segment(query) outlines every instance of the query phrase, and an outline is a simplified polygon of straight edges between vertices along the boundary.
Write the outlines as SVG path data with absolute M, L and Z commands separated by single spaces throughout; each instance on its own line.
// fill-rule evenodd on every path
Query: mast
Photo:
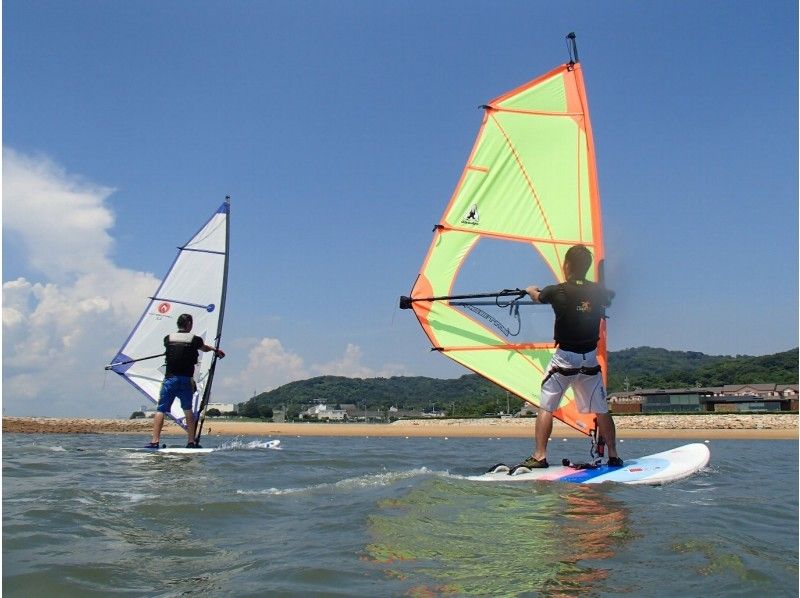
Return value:
M 230 196 L 226 195 L 224 204 L 226 213 L 225 251 L 223 273 L 223 280 L 220 304 L 220 313 L 218 321 L 216 335 L 214 341 L 214 348 L 218 349 L 220 345 L 224 316 L 226 300 L 229 263 L 230 221 Z M 210 397 L 217 359 L 216 352 L 212 358 L 212 362 L 208 374 L 208 378 L 198 410 L 199 416 L 195 436 L 195 442 L 199 443 Z

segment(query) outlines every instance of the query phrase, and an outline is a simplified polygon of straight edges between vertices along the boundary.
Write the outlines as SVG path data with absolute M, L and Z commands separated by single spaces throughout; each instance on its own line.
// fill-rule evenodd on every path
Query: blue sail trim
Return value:
M 121 352 L 120 352 L 112 359 L 112 365 L 111 370 L 118 374 L 123 375 L 133 365 L 131 357 Z M 121 362 L 132 362 L 130 363 L 119 363 Z

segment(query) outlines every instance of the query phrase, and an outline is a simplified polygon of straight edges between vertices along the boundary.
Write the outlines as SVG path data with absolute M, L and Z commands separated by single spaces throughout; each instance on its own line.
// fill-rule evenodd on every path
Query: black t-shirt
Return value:
M 187 332 L 176 332 L 164 337 L 164 345 L 166 349 L 166 356 L 165 360 L 166 368 L 165 377 L 176 376 L 193 376 L 195 364 L 197 363 L 200 348 L 205 344 L 202 338 Z
M 578 353 L 586 353 L 596 349 L 599 338 L 600 322 L 604 315 L 604 309 L 611 304 L 614 293 L 592 282 L 584 280 L 570 280 L 564 283 L 545 287 L 540 293 L 539 302 L 551 305 L 555 313 L 554 338 L 559 347 L 565 350 Z

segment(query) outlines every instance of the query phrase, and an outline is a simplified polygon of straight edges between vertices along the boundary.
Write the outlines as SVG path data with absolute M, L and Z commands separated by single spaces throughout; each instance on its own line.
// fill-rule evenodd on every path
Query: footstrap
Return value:
M 564 458 L 562 461 L 563 466 L 578 470 L 596 469 L 601 466 L 600 459 L 592 463 L 573 463 L 568 459 Z

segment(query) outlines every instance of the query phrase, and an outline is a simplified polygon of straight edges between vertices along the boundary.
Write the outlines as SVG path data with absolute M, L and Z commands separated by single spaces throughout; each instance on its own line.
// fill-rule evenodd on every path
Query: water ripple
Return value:
M 129 453 L 118 448 L 132 445 L 128 436 L 41 436 L 7 434 L 3 436 L 3 595 L 245 596 L 318 594 L 352 596 L 528 595 L 556 596 L 797 595 L 797 444 L 784 441 L 714 441 L 711 466 L 689 479 L 657 488 L 613 485 L 581 486 L 553 483 L 479 485 L 465 478 L 494 462 L 512 460 L 530 452 L 529 440 L 346 438 L 288 438 L 274 451 L 266 439 L 241 438 L 225 441 L 215 453 L 190 457 Z M 676 442 L 654 440 L 624 443 L 627 452 L 646 454 L 668 449 Z M 577 440 L 552 446 L 554 459 L 582 456 Z

